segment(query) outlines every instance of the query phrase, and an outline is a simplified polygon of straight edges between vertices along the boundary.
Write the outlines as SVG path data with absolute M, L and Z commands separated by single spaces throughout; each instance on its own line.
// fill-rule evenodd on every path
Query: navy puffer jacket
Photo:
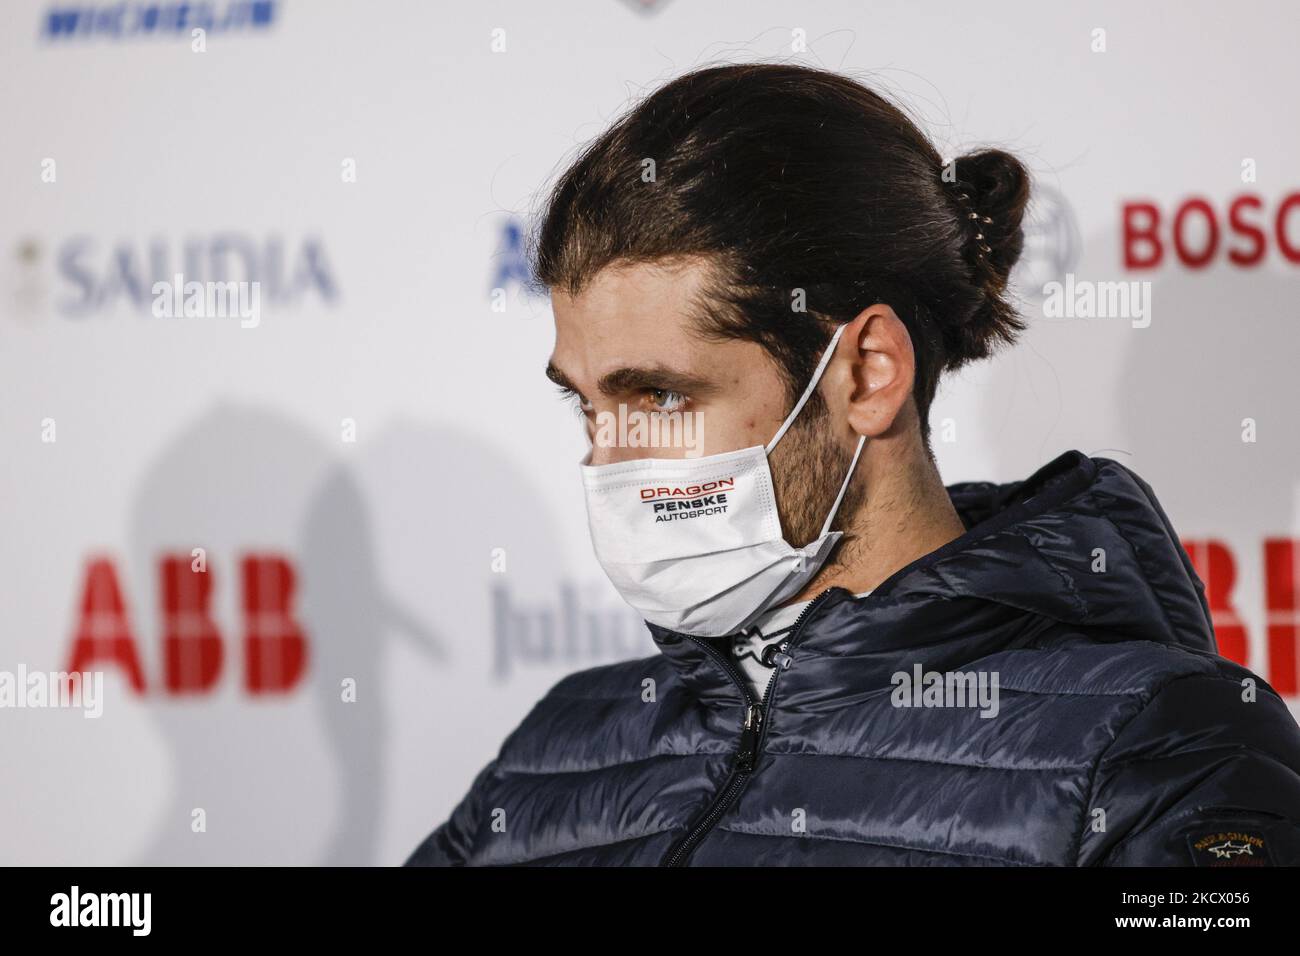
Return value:
M 1017 484 L 963 483 L 948 488 L 968 533 L 898 571 L 863 599 L 835 587 L 814 600 L 784 643 L 764 700 L 756 701 L 720 643 L 650 626 L 659 654 L 570 674 L 536 704 L 452 813 L 411 855 L 406 865 L 1300 865 L 1300 729 L 1280 698 L 1260 677 L 1218 655 L 1202 585 L 1148 484 L 1116 461 L 1068 452 Z M 920 706 L 899 675 L 916 676 L 918 671 L 998 676 L 998 707 Z

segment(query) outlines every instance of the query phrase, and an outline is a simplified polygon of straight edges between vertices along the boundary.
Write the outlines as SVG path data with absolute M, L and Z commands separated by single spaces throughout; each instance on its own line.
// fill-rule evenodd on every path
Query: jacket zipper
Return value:
M 661 865 L 671 867 L 682 865 L 689 854 L 723 814 L 744 786 L 755 766 L 763 733 L 767 705 L 782 667 L 778 666 L 769 680 L 761 699 L 755 702 L 743 676 L 730 661 L 703 640 L 683 633 L 682 636 L 694 642 L 715 659 L 740 690 L 745 704 L 745 716 L 732 771 L 717 796 L 701 817 L 669 851 Z M 783 654 L 788 652 L 799 635 L 810 613 L 836 588 L 832 587 L 820 593 L 800 613 L 791 627 L 790 636 L 777 645 Z

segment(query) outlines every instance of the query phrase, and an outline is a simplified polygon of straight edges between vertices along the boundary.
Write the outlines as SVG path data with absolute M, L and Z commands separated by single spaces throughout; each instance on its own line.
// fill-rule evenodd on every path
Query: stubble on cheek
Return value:
M 793 548 L 803 547 L 816 539 L 835 500 L 852 460 L 852 454 L 828 439 L 826 427 L 827 412 L 820 399 L 809 402 L 770 456 L 769 466 L 772 472 L 777 506 L 785 539 Z M 860 482 L 851 482 L 831 529 L 846 530 L 845 520 L 857 511 L 865 494 Z M 837 548 L 830 566 L 840 563 L 845 547 Z

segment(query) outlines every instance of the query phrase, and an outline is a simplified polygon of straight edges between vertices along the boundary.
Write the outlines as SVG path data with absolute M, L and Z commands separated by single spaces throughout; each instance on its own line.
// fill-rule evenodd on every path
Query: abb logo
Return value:
M 1153 269 L 1160 266 L 1169 247 L 1183 265 L 1198 270 L 1210 265 L 1223 250 L 1227 260 L 1238 266 L 1250 268 L 1261 264 L 1271 241 L 1287 261 L 1300 265 L 1300 191 L 1286 196 L 1272 213 L 1265 211 L 1264 202 L 1259 196 L 1246 194 L 1235 198 L 1221 214 L 1204 197 L 1189 198 L 1177 206 L 1171 219 L 1166 220 L 1156 203 L 1145 201 L 1126 202 L 1122 208 L 1122 239 L 1124 266 L 1131 270 Z
M 1262 676 L 1281 696 L 1294 696 L 1298 694 L 1297 647 L 1300 642 L 1300 539 L 1267 539 L 1264 543 L 1266 630 L 1266 669 Z M 1236 563 L 1231 549 L 1221 542 L 1213 540 L 1183 541 L 1197 573 L 1204 582 L 1220 655 L 1249 667 L 1247 632 L 1232 600 L 1236 578 Z
M 250 695 L 288 691 L 299 682 L 305 670 L 308 646 L 304 631 L 291 615 L 295 576 L 289 561 L 275 555 L 247 555 L 241 559 L 243 625 L 243 684 Z M 209 611 L 213 582 L 211 571 L 194 569 L 189 555 L 164 555 L 159 563 L 160 591 L 162 605 L 163 689 L 171 695 L 200 694 L 211 690 L 221 674 L 225 651 L 220 632 Z M 137 693 L 145 692 L 145 681 L 133 633 L 113 563 L 105 557 L 89 560 L 80 605 L 80 614 L 66 671 L 97 670 L 111 664 L 121 669 Z

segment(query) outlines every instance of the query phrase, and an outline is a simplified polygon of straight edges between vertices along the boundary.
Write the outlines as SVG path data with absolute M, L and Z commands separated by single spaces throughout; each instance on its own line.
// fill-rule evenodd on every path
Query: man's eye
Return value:
M 661 389 L 652 389 L 647 391 L 647 396 L 654 410 L 667 412 L 680 410 L 688 400 L 683 394 L 673 391 Z
M 593 408 L 579 393 L 571 389 L 565 388 L 561 388 L 561 396 L 564 401 L 569 404 L 573 412 L 579 417 L 585 417 L 591 413 Z

